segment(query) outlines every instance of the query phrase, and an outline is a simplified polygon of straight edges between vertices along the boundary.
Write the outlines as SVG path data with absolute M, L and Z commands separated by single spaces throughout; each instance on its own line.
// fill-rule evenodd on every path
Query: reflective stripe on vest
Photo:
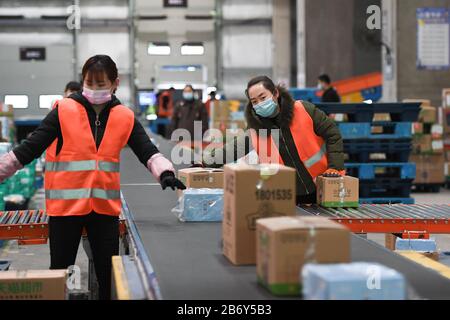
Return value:
M 305 161 L 304 162 L 304 166 L 305 164 L 306 168 L 310 168 L 311 167 L 320 161 L 325 154 L 326 156 L 326 146 L 327 145 L 323 144 L 318 152 Z
M 78 189 L 74 189 L 54 190 L 46 190 L 45 193 L 47 199 L 51 199 L 56 200 L 56 199 L 63 200 L 78 199 L 97 198 L 101 199 L 110 200 L 120 199 L 120 190 L 106 190 L 95 188 L 91 189 L 87 188 L 82 188 Z
M 89 171 L 96 170 L 96 160 L 85 160 L 83 161 L 57 162 L 47 162 L 45 168 L 49 171 Z M 120 164 L 116 162 L 98 161 L 98 170 L 108 172 L 120 172 Z

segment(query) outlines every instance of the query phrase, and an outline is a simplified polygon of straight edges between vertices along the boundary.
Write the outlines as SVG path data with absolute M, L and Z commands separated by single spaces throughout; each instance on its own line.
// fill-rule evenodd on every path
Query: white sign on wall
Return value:
M 449 10 L 445 8 L 418 8 L 416 13 L 417 17 L 417 69 L 437 70 L 450 69 L 450 29 Z

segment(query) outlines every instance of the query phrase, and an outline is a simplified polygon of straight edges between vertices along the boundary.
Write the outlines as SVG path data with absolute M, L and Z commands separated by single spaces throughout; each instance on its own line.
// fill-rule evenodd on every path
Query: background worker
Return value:
M 335 124 L 326 114 L 309 102 L 294 100 L 285 88 L 275 85 L 271 79 L 265 76 L 260 76 L 252 79 L 248 82 L 246 93 L 249 101 L 246 107 L 245 112 L 249 132 L 228 142 L 223 148 L 213 150 L 210 154 L 204 152 L 204 166 L 218 167 L 217 159 L 223 163 L 238 160 L 238 155 L 256 153 L 259 163 L 282 163 L 297 170 L 296 179 L 297 203 L 316 203 L 316 191 L 315 178 L 320 175 L 331 176 L 340 176 L 345 175 L 344 164 L 343 141 L 338 128 Z M 274 141 L 270 132 L 274 129 L 279 129 L 279 145 Z M 267 156 L 259 147 L 267 145 L 271 152 L 271 157 Z M 265 138 L 261 133 L 263 128 L 269 133 Z M 254 151 L 250 152 L 253 146 Z
M 172 126 L 172 132 L 177 129 L 184 129 L 188 130 L 191 136 L 192 140 L 202 140 L 204 133 L 208 130 L 209 126 L 209 120 L 207 111 L 204 104 L 200 100 L 196 98 L 194 90 L 192 85 L 186 85 L 184 89 L 182 94 L 183 96 L 182 100 L 178 101 L 175 106 L 173 114 L 171 128 Z M 194 121 L 201 121 L 202 129 L 202 137 L 194 137 Z
M 113 256 L 119 254 L 119 216 L 121 209 L 120 186 L 120 151 L 128 144 L 140 161 L 155 177 L 164 189 L 168 187 L 182 189 L 186 187 L 175 176 L 171 162 L 164 157 L 153 144 L 132 111 L 121 104 L 114 94 L 119 84 L 118 71 L 115 63 L 108 55 L 97 55 L 88 59 L 82 69 L 83 90 L 57 102 L 57 105 L 45 118 L 31 136 L 10 152 L 0 157 L 0 182 L 14 174 L 18 170 L 40 156 L 47 149 L 47 156 L 45 177 L 46 211 L 49 217 L 49 230 L 51 269 L 65 269 L 75 264 L 77 252 L 83 228 L 86 229 L 92 251 L 95 269 L 99 285 L 99 299 L 109 299 L 111 295 L 111 261 Z
M 318 85 L 319 89 L 323 91 L 323 94 L 321 100 L 323 102 L 333 103 L 337 103 L 341 102 L 340 96 L 339 95 L 335 88 L 331 86 L 331 81 L 330 77 L 326 74 L 323 74 L 318 77 Z
M 81 92 L 82 90 L 82 86 L 80 82 L 75 81 L 71 81 L 66 84 L 64 92 L 64 98 L 66 98 L 70 96 L 70 95 L 74 93 Z

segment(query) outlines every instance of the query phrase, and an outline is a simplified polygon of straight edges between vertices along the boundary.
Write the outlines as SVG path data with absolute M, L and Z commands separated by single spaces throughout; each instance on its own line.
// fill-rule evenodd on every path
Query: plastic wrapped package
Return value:
M 222 221 L 223 215 L 223 189 L 211 189 L 201 188 L 199 189 L 188 189 L 184 190 L 182 195 L 179 199 L 176 207 L 172 211 L 177 216 L 180 221 L 187 222 L 217 222 Z
M 397 237 L 396 240 L 396 250 L 405 251 L 431 252 L 435 252 L 437 251 L 437 247 L 435 238 L 425 239 L 405 239 Z
M 305 300 L 405 300 L 407 290 L 406 281 L 403 275 L 395 270 L 389 268 L 380 264 L 374 263 L 356 262 L 358 263 L 340 264 L 309 264 L 305 265 L 302 271 L 303 285 L 303 295 Z

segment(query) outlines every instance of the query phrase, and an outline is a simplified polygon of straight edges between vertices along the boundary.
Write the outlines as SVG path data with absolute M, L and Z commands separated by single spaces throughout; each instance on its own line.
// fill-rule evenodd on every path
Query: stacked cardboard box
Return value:
M 211 128 L 220 130 L 223 134 L 236 135 L 239 133 L 240 129 L 245 130 L 247 127 L 243 112 L 239 111 L 241 107 L 241 102 L 236 100 L 224 100 L 222 101 L 216 101 L 214 102 L 211 114 Z
M 444 147 L 446 163 L 446 178 L 447 188 L 450 188 L 450 131 L 450 89 L 443 89 L 442 118 L 442 122 L 444 129 Z
M 422 102 L 421 110 L 419 117 L 418 122 L 413 124 L 412 128 L 413 136 L 413 151 L 410 157 L 410 162 L 416 163 L 416 178 L 414 181 L 415 186 L 426 187 L 431 185 L 436 186 L 444 183 L 444 169 L 445 165 L 444 148 L 444 127 L 439 123 L 438 114 L 438 109 L 430 105 L 430 101 L 426 100 L 415 100 Z

